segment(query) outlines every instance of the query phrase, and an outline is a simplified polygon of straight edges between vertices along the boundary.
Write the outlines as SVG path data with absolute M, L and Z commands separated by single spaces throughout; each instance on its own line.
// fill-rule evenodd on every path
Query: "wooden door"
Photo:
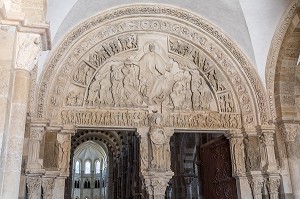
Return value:
M 222 136 L 211 141 L 205 144 L 200 147 L 200 158 L 199 156 L 200 162 L 200 179 L 202 186 L 202 192 L 205 199 L 237 199 L 237 194 L 236 183 L 235 178 L 232 177 L 232 172 L 230 152 L 229 140 Z

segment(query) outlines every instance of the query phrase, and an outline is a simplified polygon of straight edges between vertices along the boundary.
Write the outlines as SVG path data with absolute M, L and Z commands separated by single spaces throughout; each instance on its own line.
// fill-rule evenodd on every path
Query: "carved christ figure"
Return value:
M 140 87 L 140 91 L 143 97 L 151 104 L 157 104 L 157 102 L 162 100 L 165 96 L 164 95 L 164 88 L 166 80 L 165 74 L 168 68 L 167 62 L 163 60 L 163 58 L 155 51 L 155 47 L 154 43 L 150 43 L 149 46 L 149 51 L 143 55 L 139 61 L 140 71 L 140 78 L 141 82 Z

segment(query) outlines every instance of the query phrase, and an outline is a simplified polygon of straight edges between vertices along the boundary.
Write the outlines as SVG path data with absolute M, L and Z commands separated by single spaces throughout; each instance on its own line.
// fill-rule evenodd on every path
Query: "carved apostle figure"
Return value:
M 167 136 L 165 132 L 161 123 L 162 117 L 159 113 L 154 113 L 151 118 L 151 124 L 149 132 L 149 134 L 151 145 L 152 151 L 151 168 L 157 170 L 166 170 L 166 151 L 165 149 L 167 144 Z
M 18 52 L 16 64 L 18 68 L 20 68 L 30 70 L 33 68 L 37 61 L 41 48 L 40 42 L 40 38 L 31 36 L 21 35 L 18 38 L 19 47 Z
M 58 143 L 59 155 L 58 161 L 60 170 L 64 172 L 66 172 L 68 167 L 69 155 L 70 143 L 67 137 L 65 137 L 63 141 Z

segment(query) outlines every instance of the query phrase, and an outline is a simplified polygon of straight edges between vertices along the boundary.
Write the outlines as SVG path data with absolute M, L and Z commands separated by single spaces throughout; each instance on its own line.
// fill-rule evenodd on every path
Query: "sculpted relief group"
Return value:
M 64 105 L 65 109 L 61 113 L 62 123 L 75 123 L 81 125 L 107 125 L 117 122 L 113 125 L 128 126 L 145 126 L 147 110 L 156 110 L 164 114 L 165 125 L 171 125 L 180 127 L 210 127 L 215 124 L 217 128 L 238 128 L 240 122 L 229 86 L 211 59 L 198 49 L 187 43 L 176 38 L 163 35 L 141 34 L 130 34 L 117 37 L 96 46 L 79 61 L 70 79 Z M 99 107 L 100 111 L 94 112 L 91 108 Z

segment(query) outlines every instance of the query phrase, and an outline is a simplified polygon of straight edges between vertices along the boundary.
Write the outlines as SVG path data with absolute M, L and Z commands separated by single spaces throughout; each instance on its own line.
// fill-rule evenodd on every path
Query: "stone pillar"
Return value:
M 11 100 L 10 113 L 8 119 L 7 134 L 3 140 L 2 167 L 2 172 L 0 178 L 0 182 L 2 182 L 0 189 L 2 194 L 1 198 L 5 199 L 18 198 L 18 194 L 21 172 L 22 157 L 24 137 L 26 116 L 30 86 L 30 72 L 35 65 L 41 48 L 40 45 L 40 35 L 36 34 L 22 33 L 17 33 L 15 63 L 15 67 Z
M 292 187 L 294 199 L 300 199 L 300 147 L 295 140 L 300 133 L 300 125 L 298 124 L 290 124 L 286 123 L 281 125 L 280 124 L 279 129 L 280 129 L 284 139 L 286 148 L 287 150 L 287 154 L 289 169 Z
M 170 138 L 174 134 L 174 129 L 163 127 L 163 119 L 162 115 L 156 112 L 152 112 L 154 113 L 149 115 L 149 121 L 150 127 L 139 128 L 138 133 L 140 137 L 140 165 L 141 173 L 144 179 L 146 189 L 150 199 L 164 199 L 167 186 L 169 181 L 174 173 L 171 171 L 170 166 L 171 162 L 170 157 L 170 144 L 169 146 Z
M 256 176 L 252 174 L 251 178 L 249 179 L 249 183 L 251 187 L 253 196 L 253 199 L 262 199 L 263 197 L 262 192 L 264 185 L 264 179 L 261 175 L 257 176 Z
M 42 181 L 41 176 L 37 175 L 29 175 L 31 176 L 27 176 L 26 180 L 28 192 L 28 199 L 41 199 L 41 189 Z
M 34 170 L 38 169 L 42 169 L 42 166 L 40 162 L 39 163 L 40 145 L 41 143 L 44 135 L 45 133 L 45 128 L 46 124 L 44 123 L 32 122 L 30 127 L 30 131 L 29 148 L 28 159 L 26 171 L 30 173 L 34 172 Z
M 65 190 L 64 191 L 65 185 L 65 181 L 66 177 L 58 177 L 55 179 L 55 183 L 53 191 L 53 198 L 62 199 L 64 198 L 64 194 Z
M 242 130 L 233 130 L 229 132 L 224 135 L 229 139 L 230 143 L 230 147 L 231 157 L 233 177 L 237 178 L 236 179 L 236 182 L 238 194 L 238 198 L 243 199 L 253 199 L 250 186 L 246 175 L 245 162 L 245 151 L 244 140 L 244 136 L 241 131 Z
M 53 197 L 53 193 L 55 182 L 55 178 L 51 177 L 46 177 L 46 176 L 42 178 L 42 182 L 43 194 L 43 199 L 52 199 Z
M 276 176 L 270 176 L 267 181 L 266 184 L 269 194 L 269 198 L 272 199 L 279 199 L 279 191 L 278 191 L 280 184 L 280 177 Z
M 280 183 L 280 178 L 279 174 L 278 167 L 275 156 L 274 142 L 275 128 L 272 126 L 263 126 L 257 129 L 260 131 L 260 138 L 262 145 L 263 152 L 265 159 L 265 165 L 263 165 L 263 169 L 266 174 L 268 175 L 268 179 L 266 183 L 270 198 L 271 199 L 277 199 L 279 198 L 279 194 L 278 190 Z

